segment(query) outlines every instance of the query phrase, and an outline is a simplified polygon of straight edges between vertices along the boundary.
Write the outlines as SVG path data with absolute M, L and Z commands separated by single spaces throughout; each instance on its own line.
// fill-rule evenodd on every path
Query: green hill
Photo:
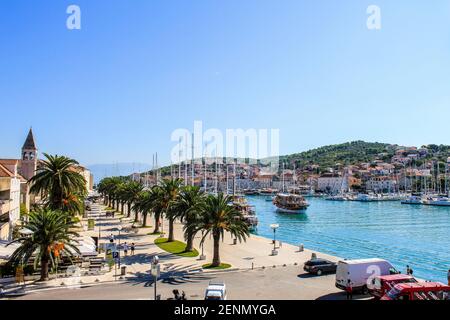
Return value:
M 333 167 L 338 163 L 345 165 L 355 164 L 363 162 L 370 162 L 377 159 L 387 160 L 391 158 L 395 151 L 396 146 L 383 143 L 373 143 L 361 141 L 355 141 L 346 143 L 326 146 L 304 152 L 281 157 L 281 161 L 284 161 L 291 166 L 295 163 L 297 167 L 302 167 L 314 164 L 318 165 L 322 168 Z

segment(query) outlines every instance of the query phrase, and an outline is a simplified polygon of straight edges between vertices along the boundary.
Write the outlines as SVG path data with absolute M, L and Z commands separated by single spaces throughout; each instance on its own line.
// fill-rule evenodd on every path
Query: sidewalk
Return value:
M 195 273 L 203 272 L 213 274 L 261 268 L 268 268 L 297 265 L 301 267 L 315 253 L 318 257 L 328 259 L 332 261 L 339 261 L 339 258 L 306 249 L 300 253 L 298 247 L 284 243 L 282 248 L 277 248 L 279 254 L 272 257 L 273 242 L 269 239 L 253 235 L 244 242 L 233 246 L 233 240 L 230 234 L 226 234 L 224 239 L 220 244 L 220 251 L 221 261 L 232 265 L 232 269 L 220 271 L 203 271 L 202 266 L 212 261 L 213 241 L 208 236 L 204 246 L 204 253 L 207 258 L 203 262 L 198 258 L 185 258 L 170 254 L 161 249 L 153 243 L 160 236 L 148 235 L 154 228 L 139 228 L 133 229 L 134 214 L 130 219 L 116 214 L 116 218 L 106 218 L 102 217 L 100 221 L 96 221 L 96 230 L 79 232 L 83 235 L 94 236 L 99 236 L 99 225 L 101 236 L 100 243 L 108 242 L 110 234 L 114 235 L 116 243 L 135 243 L 136 247 L 135 256 L 124 257 L 122 251 L 121 265 L 126 267 L 126 276 L 120 276 L 120 270 L 113 267 L 111 271 L 101 275 L 85 276 L 70 278 L 53 279 L 44 283 L 35 283 L 27 287 L 27 291 L 32 290 L 43 290 L 51 288 L 86 286 L 117 282 L 135 279 L 147 278 L 151 281 L 150 272 L 152 259 L 156 255 L 160 258 L 162 277 L 177 277 L 190 272 Z M 99 213 L 104 211 L 104 205 L 94 205 L 87 217 L 98 219 Z M 175 239 L 184 241 L 182 223 L 175 223 Z M 201 236 L 199 233 L 194 242 L 195 247 L 201 254 L 202 250 L 200 246 Z M 166 232 L 169 224 L 164 220 L 162 230 Z M 149 226 L 154 224 L 153 218 L 149 216 Z M 87 227 L 87 219 L 82 220 L 83 225 Z M 118 226 L 123 228 L 119 235 Z

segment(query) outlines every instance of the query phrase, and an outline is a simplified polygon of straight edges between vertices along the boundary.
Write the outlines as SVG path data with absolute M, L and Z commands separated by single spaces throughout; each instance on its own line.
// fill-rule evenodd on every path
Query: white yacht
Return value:
M 367 194 L 358 194 L 355 200 L 355 201 L 366 202 L 370 202 L 375 201 L 375 200 L 374 196 Z
M 448 197 L 444 196 L 440 196 L 440 197 L 428 199 L 424 201 L 423 200 L 423 204 L 433 206 L 450 206 L 450 200 Z
M 422 196 L 418 195 L 412 195 L 407 198 L 404 200 L 400 202 L 403 204 L 422 205 L 423 203 L 423 201 Z

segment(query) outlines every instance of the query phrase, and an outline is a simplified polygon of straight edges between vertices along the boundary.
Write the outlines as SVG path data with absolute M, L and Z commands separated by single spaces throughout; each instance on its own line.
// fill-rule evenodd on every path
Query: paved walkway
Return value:
M 153 243 L 159 236 L 147 235 L 152 232 L 154 228 L 133 228 L 134 214 L 131 219 L 116 214 L 116 218 L 105 218 L 105 206 L 93 204 L 91 212 L 87 216 L 96 220 L 96 228 L 92 231 L 87 231 L 87 218 L 82 221 L 85 230 L 80 234 L 92 236 L 101 236 L 100 243 L 108 242 L 111 234 L 115 235 L 116 243 L 136 243 L 135 256 L 122 257 L 121 264 L 127 267 L 127 275 L 123 277 L 117 276 L 114 267 L 110 272 L 100 275 L 61 279 L 53 279 L 43 285 L 49 287 L 76 286 L 82 284 L 104 283 L 143 278 L 149 278 L 151 263 L 154 256 L 158 254 L 164 276 L 179 276 L 191 272 L 199 272 L 206 273 L 201 270 L 202 265 L 211 262 L 213 247 L 212 239 L 208 238 L 204 246 L 204 252 L 207 258 L 204 262 L 198 258 L 184 258 L 167 253 Z M 220 244 L 221 262 L 232 264 L 232 270 L 243 270 L 269 268 L 276 266 L 292 266 L 296 265 L 300 268 L 305 262 L 311 258 L 313 251 L 306 249 L 299 253 L 299 248 L 288 244 L 283 244 L 281 248 L 277 248 L 279 254 L 272 257 L 273 242 L 269 239 L 253 235 L 245 242 L 234 245 L 230 234 L 226 234 L 224 240 Z M 175 223 L 175 236 L 177 240 L 183 241 L 183 224 Z M 319 257 L 335 261 L 340 260 L 335 257 L 314 252 Z M 200 241 L 202 235 L 198 235 L 194 242 L 195 247 L 201 252 Z M 162 227 L 163 232 L 168 230 L 168 224 L 165 220 Z M 153 218 L 149 216 L 149 226 L 153 225 Z M 118 226 L 123 228 L 119 235 Z

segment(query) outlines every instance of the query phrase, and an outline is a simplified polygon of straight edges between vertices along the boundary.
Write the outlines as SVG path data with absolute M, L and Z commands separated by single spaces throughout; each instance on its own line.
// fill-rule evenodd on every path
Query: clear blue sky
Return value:
M 314 147 L 358 139 L 412 145 L 431 143 L 450 144 L 450 134 L 447 129 L 450 117 L 450 2 L 446 0 L 370 0 L 337 1 L 265 0 L 132 0 L 39 0 L 1 0 L 0 5 L 0 157 L 17 157 L 29 127 L 33 126 L 40 151 L 70 155 L 84 164 L 123 162 L 151 162 L 152 154 L 158 151 L 163 160 L 168 161 L 171 147 L 170 134 L 176 128 L 192 128 L 194 120 L 202 120 L 207 128 L 280 128 L 282 153 L 298 152 Z M 74 3 L 82 9 L 82 31 L 66 30 L 66 7 Z M 381 7 L 382 30 L 373 32 L 366 28 L 366 9 L 372 3 Z

